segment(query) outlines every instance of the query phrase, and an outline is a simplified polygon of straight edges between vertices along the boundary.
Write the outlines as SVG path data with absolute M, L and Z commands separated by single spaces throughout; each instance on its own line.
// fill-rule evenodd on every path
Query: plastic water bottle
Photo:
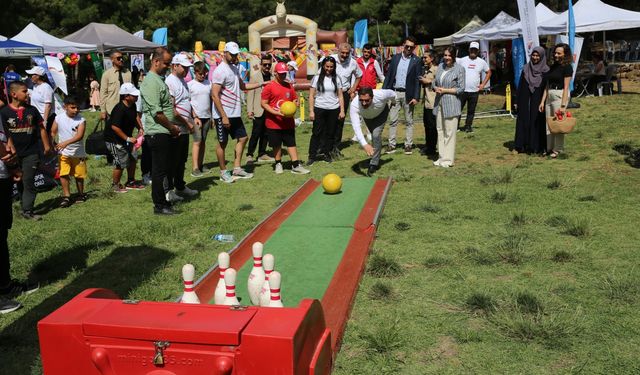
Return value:
M 94 159 L 97 160 L 98 160 L 102 159 L 102 155 L 94 155 Z
M 217 234 L 213 236 L 212 239 L 221 242 L 234 242 L 235 240 L 234 236 L 231 234 Z

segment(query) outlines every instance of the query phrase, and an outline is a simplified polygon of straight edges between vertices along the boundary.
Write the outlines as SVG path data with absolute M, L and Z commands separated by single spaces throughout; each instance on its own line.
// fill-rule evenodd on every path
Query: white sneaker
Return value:
M 351 142 L 353 143 L 357 143 L 358 141 L 357 135 L 356 137 L 355 135 L 351 138 Z
M 193 189 L 191 189 L 186 186 L 181 190 L 176 190 L 177 193 L 181 195 L 190 196 L 194 196 L 198 194 L 198 191 Z
M 281 163 L 276 163 L 275 168 L 275 173 L 278 174 L 282 174 L 283 172 L 283 167 Z
M 311 171 L 305 168 L 300 164 L 296 167 L 292 168 L 291 173 L 296 174 L 307 174 Z
M 275 161 L 276 160 L 272 157 L 266 154 L 265 154 L 258 157 L 257 160 L 258 163 L 271 163 Z
M 202 173 L 204 174 L 208 174 L 212 172 L 212 170 L 208 168 L 203 166 L 201 170 Z
M 235 178 L 232 176 L 230 171 L 226 170 L 225 172 L 220 175 L 220 180 L 226 183 L 231 183 L 235 182 Z
M 182 201 L 185 198 L 178 196 L 174 190 L 169 190 L 165 195 L 167 201 L 171 203 Z
M 372 134 L 370 133 L 369 132 L 366 136 L 369 142 L 370 141 L 371 143 L 372 139 Z
M 253 177 L 253 173 L 249 173 L 244 170 L 245 169 L 239 168 L 234 168 L 233 173 L 234 174 L 232 174 L 234 178 L 249 179 Z
M 434 166 L 440 166 L 440 159 L 439 159 L 435 161 L 433 163 Z

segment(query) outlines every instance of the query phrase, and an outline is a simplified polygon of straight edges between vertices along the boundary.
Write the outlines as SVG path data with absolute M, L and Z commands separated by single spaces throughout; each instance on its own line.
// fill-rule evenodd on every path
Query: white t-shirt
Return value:
M 220 96 L 223 108 L 228 118 L 237 118 L 241 117 L 241 104 L 240 75 L 237 67 L 223 62 L 215 70 L 211 78 L 212 87 L 217 84 L 221 86 Z M 217 119 L 221 117 L 213 103 L 212 106 L 213 118 Z
M 45 104 L 49 103 L 49 104 L 53 103 L 53 90 L 51 86 L 47 83 L 41 83 L 33 87 L 31 94 L 31 105 L 35 107 L 46 122 L 47 118 L 44 118 Z M 54 108 L 51 108 L 50 114 L 54 114 Z
M 78 128 L 85 120 L 82 116 L 78 115 L 73 118 L 68 117 L 66 113 L 56 115 L 55 121 L 58 126 L 58 136 L 60 144 L 76 136 Z M 85 151 L 83 141 L 81 140 L 70 144 L 61 151 L 61 154 L 65 156 L 76 157 L 85 157 L 87 156 Z
M 8 140 L 7 136 L 4 130 L 2 123 L 2 119 L 0 117 L 0 147 L 5 147 Z M 8 170 L 6 166 L 3 161 L 0 160 L 0 179 L 6 179 L 10 177 Z M 8 199 L 7 197 L 3 197 L 0 199 Z
M 367 144 L 367 142 L 363 134 L 361 127 L 360 116 L 365 119 L 374 119 L 382 113 L 389 102 L 396 99 L 396 93 L 394 90 L 382 89 L 374 89 L 372 101 L 368 108 L 361 108 L 358 95 L 353 99 L 350 105 L 350 118 L 354 131 L 359 143 L 363 146 Z
M 203 119 L 211 119 L 211 83 L 207 80 L 200 82 L 195 79 L 188 82 L 188 86 L 191 99 L 191 105 L 197 117 Z
M 472 60 L 467 56 L 456 60 L 456 62 L 465 68 L 465 92 L 478 92 L 478 88 L 481 82 L 482 73 L 487 73 L 489 70 L 489 66 L 482 58 L 478 57 Z
M 176 112 L 182 117 L 188 121 L 192 122 L 190 97 L 187 83 L 182 79 L 173 74 L 171 74 L 165 78 L 165 82 L 168 86 L 170 95 L 174 98 Z M 176 123 L 180 128 L 180 134 L 188 134 L 187 128 L 180 122 Z
M 316 89 L 315 101 L 314 106 L 319 108 L 324 109 L 330 110 L 339 108 L 339 99 L 336 93 L 336 89 L 330 76 L 325 76 L 323 84 L 324 92 L 320 92 L 317 88 L 317 85 L 319 78 L 318 74 L 312 79 L 311 86 Z M 336 76 L 336 82 L 339 88 L 341 84 L 340 77 Z
M 350 89 L 356 78 L 363 76 L 362 70 L 358 66 L 356 60 L 349 56 L 348 59 L 341 63 L 339 56 L 337 55 L 332 55 L 336 62 L 336 68 L 335 66 L 337 76 L 340 77 L 343 91 Z

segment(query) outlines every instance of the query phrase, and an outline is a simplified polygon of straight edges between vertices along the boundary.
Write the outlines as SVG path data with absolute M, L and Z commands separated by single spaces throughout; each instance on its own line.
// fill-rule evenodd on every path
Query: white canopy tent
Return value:
M 31 22 L 18 34 L 10 39 L 39 46 L 43 48 L 45 53 L 86 53 L 98 50 L 96 44 L 87 44 L 71 42 L 58 38 L 47 33 Z
M 549 20 L 558 16 L 558 14 L 541 3 L 536 6 L 536 23 L 537 21 L 539 35 L 554 34 L 558 34 L 566 32 L 566 26 L 557 26 L 553 28 L 548 27 L 546 33 L 540 33 L 540 25 Z M 522 22 L 520 21 L 494 34 L 484 36 L 485 39 L 494 40 L 498 40 L 513 39 L 519 37 L 522 33 Z M 552 29 L 555 32 L 547 32 Z
M 599 0 L 580 0 L 574 6 L 574 15 L 576 26 L 576 33 L 594 32 L 601 31 L 635 28 L 640 28 L 640 12 L 631 11 L 609 5 Z M 566 32 L 568 20 L 568 10 L 558 15 L 539 24 L 539 32 L 541 35 L 552 34 L 557 34 L 559 28 Z
M 503 11 L 501 11 L 498 15 L 488 22 L 485 25 L 474 31 L 461 36 L 454 36 L 452 39 L 455 44 L 481 40 L 482 39 L 489 39 L 490 36 L 498 34 L 502 30 L 519 22 L 516 18 L 512 17 Z
M 455 37 L 460 37 L 476 30 L 483 26 L 486 23 L 475 14 L 471 21 L 465 25 L 465 26 L 455 33 L 451 35 L 444 37 L 434 39 L 434 46 L 438 47 L 439 46 L 443 46 L 450 45 L 454 44 L 452 39 Z
M 5 36 L 1 35 L 0 36 L 0 41 L 6 41 L 7 39 Z

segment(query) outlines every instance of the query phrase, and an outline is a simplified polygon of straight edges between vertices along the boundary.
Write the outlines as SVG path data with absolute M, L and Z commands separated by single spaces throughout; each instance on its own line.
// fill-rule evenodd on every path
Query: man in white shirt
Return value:
M 488 64 L 482 58 L 478 58 L 479 46 L 479 42 L 470 42 L 469 55 L 465 57 L 456 60 L 456 62 L 465 68 L 465 90 L 460 97 L 462 110 L 467 103 L 467 114 L 465 122 L 465 126 L 459 130 L 469 132 L 473 132 L 472 126 L 479 95 L 479 91 L 482 91 L 489 80 L 491 76 L 491 71 Z M 484 72 L 486 75 L 483 81 L 481 77 Z
M 208 70 L 204 62 L 199 61 L 194 64 L 195 79 L 188 82 L 188 85 L 195 128 L 193 133 L 192 158 L 192 168 L 191 177 L 200 177 L 204 174 L 210 171 L 203 166 L 206 147 L 206 140 L 211 124 L 211 84 L 207 78 Z
M 184 178 L 185 166 L 188 158 L 189 138 L 189 134 L 193 132 L 195 127 L 192 115 L 190 96 L 188 86 L 184 79 L 188 71 L 189 67 L 193 65 L 186 55 L 179 53 L 172 58 L 172 73 L 164 79 L 173 101 L 174 116 L 180 129 L 179 137 L 171 138 L 170 143 L 170 152 L 169 161 L 171 164 L 168 170 L 166 184 L 164 187 L 167 201 L 172 202 L 176 202 L 184 199 L 179 195 L 194 196 L 199 192 L 187 187 Z
M 367 174 L 370 176 L 379 168 L 379 164 L 382 147 L 382 133 L 389 114 L 390 107 L 390 103 L 395 104 L 396 92 L 388 89 L 374 90 L 369 87 L 362 87 L 358 93 L 358 97 L 353 99 L 350 110 L 350 116 L 353 129 L 360 144 L 364 149 L 368 156 L 371 156 Z M 361 129 L 360 116 L 364 119 L 365 124 L 371 133 L 373 146 L 369 145 L 366 140 Z
M 347 43 L 342 43 L 339 47 L 339 54 L 331 56 L 336 60 L 336 74 L 340 79 L 342 92 L 345 105 L 345 111 L 348 110 L 349 104 L 356 94 L 356 92 L 362 78 L 362 73 L 355 59 L 351 55 L 351 45 Z M 338 147 L 342 139 L 345 118 L 338 121 L 335 133 L 333 149 L 331 157 L 334 159 L 338 159 L 343 156 Z
M 240 178 L 248 179 L 253 177 L 252 173 L 247 172 L 241 168 L 241 162 L 243 151 L 248 139 L 246 130 L 241 117 L 241 91 L 250 90 L 261 87 L 263 83 L 245 83 L 240 76 L 237 66 L 240 49 L 236 42 L 227 42 L 224 49 L 224 59 L 217 67 L 212 76 L 212 83 L 213 117 L 219 143 L 216 148 L 216 155 L 220 166 L 221 180 L 227 183 L 231 183 Z M 225 150 L 229 137 L 236 139 L 233 174 L 227 170 L 225 158 Z

